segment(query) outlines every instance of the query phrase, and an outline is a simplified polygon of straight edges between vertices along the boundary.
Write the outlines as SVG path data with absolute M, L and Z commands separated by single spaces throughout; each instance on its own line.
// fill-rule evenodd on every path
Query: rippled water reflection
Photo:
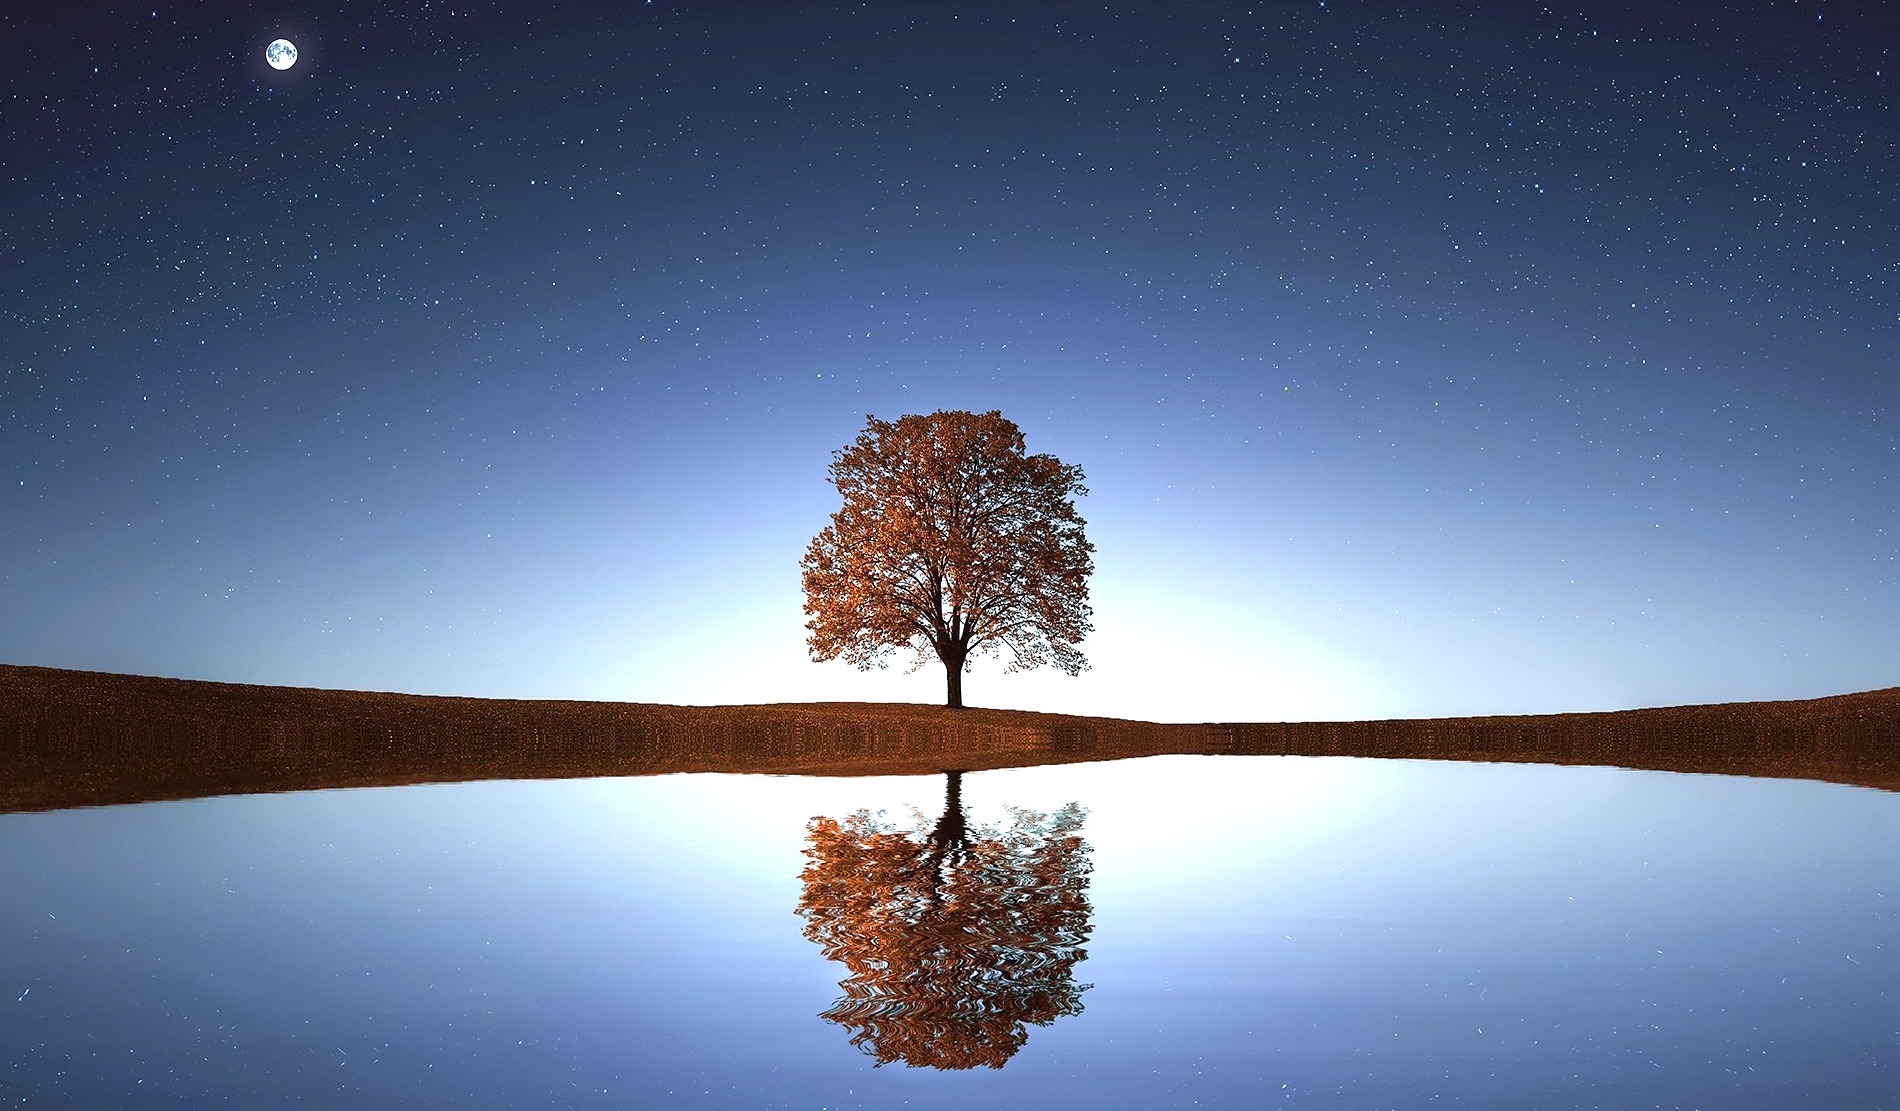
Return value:
M 810 821 L 798 914 L 806 920 L 805 935 L 850 972 L 840 986 L 844 994 L 821 1016 L 851 1031 L 851 1042 L 881 1063 L 950 1069 L 1003 1066 L 1025 1042 L 1028 1028 L 1080 1013 L 1083 990 L 1073 977 L 1090 931 L 1088 847 L 1080 835 L 1084 812 L 1072 802 L 1051 816 L 1013 807 L 1006 823 L 970 824 L 961 803 L 961 772 L 948 772 L 943 812 L 932 827 L 920 811 L 908 832 L 862 809 L 842 820 L 820 816 Z
M 215 799 L 0 817 L 0 1092 L 29 1106 L 812 1107 L 1368 1107 L 1887 1106 L 1897 1077 L 1900 796 L 1838 785 L 1592 769 L 1278 757 L 1170 758 L 965 774 L 947 794 L 945 777 L 845 779 L 714 776 L 466 784 Z

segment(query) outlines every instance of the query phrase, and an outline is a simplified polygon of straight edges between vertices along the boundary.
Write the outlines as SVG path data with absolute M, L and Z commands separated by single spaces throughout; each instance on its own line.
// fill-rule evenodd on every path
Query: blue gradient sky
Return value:
M 872 414 L 1001 409 L 1039 450 L 1083 467 L 1096 565 L 1091 672 L 1007 674 L 986 659 L 965 683 L 969 704 L 1172 720 L 1334 718 L 1557 711 L 1820 695 L 1900 683 L 1897 389 L 1896 17 L 1878 4 L 1476 6 L 1344 3 L 657 3 L 96 5 L 0 15 L 0 274 L 0 661 L 238 681 L 494 696 L 717 703 L 813 700 L 942 701 L 942 670 L 866 672 L 807 659 L 797 560 L 837 504 L 825 466 Z M 283 35 L 303 51 L 294 70 L 269 71 L 263 46 Z

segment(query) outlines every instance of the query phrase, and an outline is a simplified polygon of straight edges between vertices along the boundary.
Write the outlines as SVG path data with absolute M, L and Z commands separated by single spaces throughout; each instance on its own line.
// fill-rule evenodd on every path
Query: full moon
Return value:
M 278 39 L 271 42 L 266 48 L 265 53 L 268 64 L 275 70 L 287 70 L 297 62 L 297 51 L 295 45 L 285 39 Z

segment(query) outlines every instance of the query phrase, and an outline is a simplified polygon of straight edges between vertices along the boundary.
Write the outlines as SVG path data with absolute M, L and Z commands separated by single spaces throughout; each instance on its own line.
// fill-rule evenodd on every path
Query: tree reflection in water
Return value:
M 1000 1068 L 1025 1043 L 1028 1027 L 1082 1012 L 1081 995 L 1090 985 L 1074 983 L 1073 967 L 1084 958 L 1090 923 L 1088 846 L 1078 833 L 1086 812 L 1073 802 L 1050 815 L 1009 807 L 1009 820 L 998 825 L 970 825 L 961 807 L 961 772 L 948 772 L 944 815 L 929 832 L 920 812 L 914 830 L 902 831 L 863 810 L 840 820 L 819 816 L 810 821 L 799 913 L 806 923 L 803 934 L 851 971 L 840 986 L 844 994 L 821 1016 L 852 1031 L 851 1042 L 882 1064 L 895 1061 L 937 1069 Z

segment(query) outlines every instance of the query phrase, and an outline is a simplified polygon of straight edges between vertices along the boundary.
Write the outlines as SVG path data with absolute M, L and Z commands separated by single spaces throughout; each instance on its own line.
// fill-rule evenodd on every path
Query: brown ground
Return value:
M 830 775 L 919 774 L 1172 754 L 1294 754 L 1557 763 L 1819 779 L 1900 791 L 1900 688 L 1800 701 L 1738 703 L 1579 714 L 1323 723 L 1163 724 L 1011 711 L 877 703 L 827 703 L 713 707 L 461 698 L 243 685 L 0 665 L 0 812 L 274 791 L 505 778 L 552 778 L 706 772 Z

